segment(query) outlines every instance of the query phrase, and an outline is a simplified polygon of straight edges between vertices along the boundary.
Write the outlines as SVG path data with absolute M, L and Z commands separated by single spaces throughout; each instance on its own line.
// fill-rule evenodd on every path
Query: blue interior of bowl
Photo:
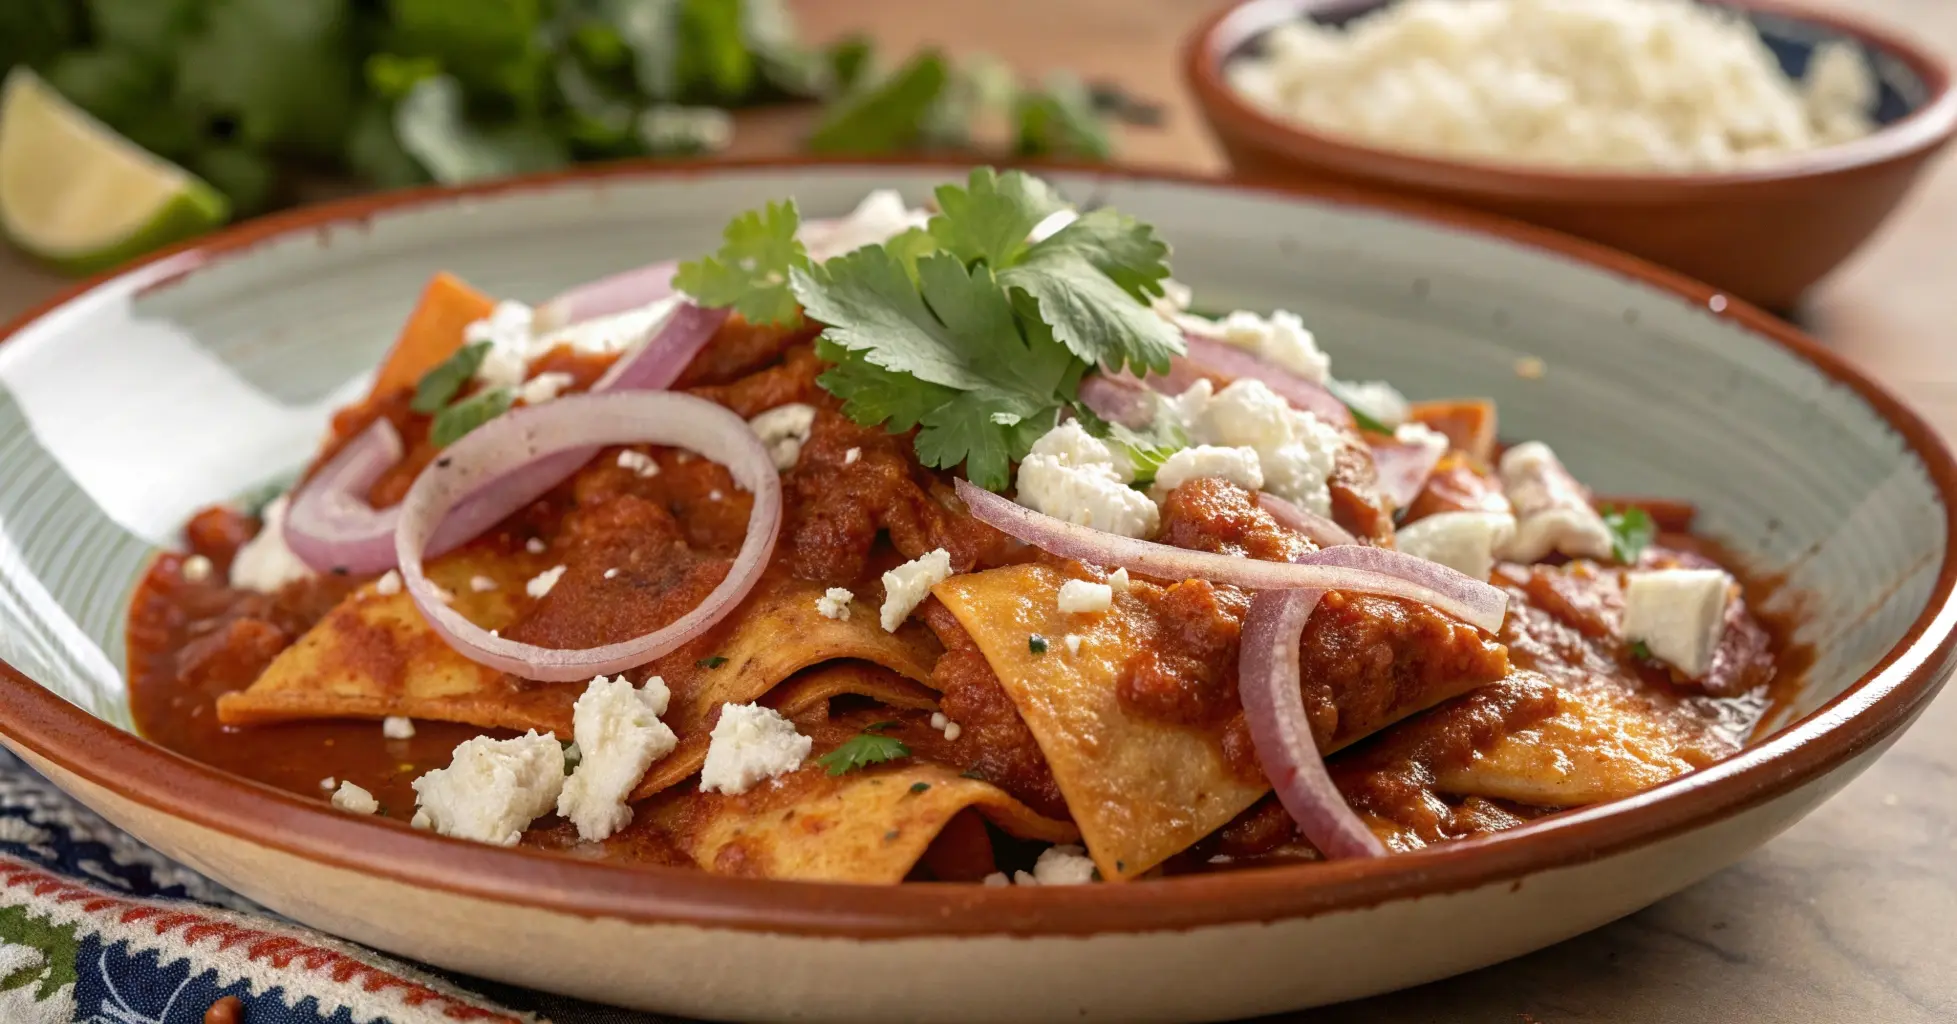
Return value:
M 1925 105 L 1931 99 L 1928 84 L 1905 61 L 1866 38 L 1845 33 L 1829 25 L 1772 13 L 1740 10 L 1757 29 L 1778 60 L 1784 73 L 1797 79 L 1805 75 L 1809 61 L 1819 44 L 1844 38 L 1858 43 L 1868 56 L 1879 85 L 1879 99 L 1872 118 L 1880 125 L 1892 124 Z M 1390 5 L 1396 0 L 1352 0 L 1335 4 L 1309 0 L 1263 0 L 1240 9 L 1237 24 L 1250 31 L 1240 40 L 1230 45 L 1224 58 L 1226 62 L 1259 53 L 1264 34 L 1280 23 L 1298 17 L 1308 17 L 1321 24 L 1342 25 Z

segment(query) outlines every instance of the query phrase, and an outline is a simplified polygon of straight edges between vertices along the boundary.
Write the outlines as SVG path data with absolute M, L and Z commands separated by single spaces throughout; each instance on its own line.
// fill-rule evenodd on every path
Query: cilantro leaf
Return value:
M 1632 507 L 1628 508 L 1606 508 L 1601 515 L 1612 536 L 1613 555 L 1620 563 L 1635 564 L 1645 548 L 1652 543 L 1656 535 L 1656 525 L 1644 509 Z
M 1077 77 L 1065 73 L 1049 77 L 1044 89 L 1023 91 L 1014 103 L 1015 149 L 1020 156 L 1054 156 L 1106 161 L 1112 154 L 1112 141 L 1091 93 Z
M 930 219 L 928 230 L 941 246 L 968 263 L 984 261 L 997 271 L 1012 266 L 1028 248 L 1027 236 L 1044 220 L 1068 207 L 1043 180 L 1013 170 L 1000 175 L 990 168 L 973 169 L 964 188 L 946 184 L 934 192 L 941 212 Z
M 1646 641 L 1640 639 L 1632 642 L 1630 646 L 1631 653 L 1639 660 L 1648 661 L 1655 659 Z
M 444 408 L 436 414 L 430 428 L 430 441 L 439 448 L 444 448 L 508 410 L 514 401 L 514 390 L 507 388 L 496 388 L 476 393 Z
M 1078 254 L 1140 302 L 1148 302 L 1164 294 L 1163 282 L 1170 274 L 1167 258 L 1170 248 L 1157 237 L 1152 226 L 1110 208 L 1099 208 L 1085 213 L 1039 245 L 1040 252 L 1066 251 Z
M 1040 318 L 1052 326 L 1054 336 L 1083 361 L 1113 370 L 1127 367 L 1138 373 L 1167 371 L 1172 357 L 1187 351 L 1179 331 L 1096 267 L 1078 250 L 1034 248 L 1022 263 L 999 274 L 1001 283 L 1030 295 L 1038 304 Z
M 931 412 L 955 400 L 961 392 L 872 365 L 863 355 L 842 348 L 827 340 L 817 340 L 817 355 L 834 366 L 818 378 L 818 385 L 844 400 L 843 414 L 861 424 L 884 424 L 891 433 L 905 432 L 918 425 Z
M 731 306 L 750 322 L 784 324 L 796 321 L 796 294 L 791 294 L 790 279 L 808 265 L 806 250 L 795 234 L 799 226 L 799 212 L 793 200 L 745 212 L 729 223 L 724 233 L 724 243 L 716 254 L 680 264 L 673 279 L 674 286 L 710 308 Z
M 949 81 L 949 66 L 942 54 L 927 50 L 883 81 L 848 94 L 831 107 L 806 142 L 810 150 L 821 153 L 881 154 L 899 151 L 913 145 L 923 133 L 925 122 Z
M 472 123 L 467 116 L 462 85 L 453 77 L 445 74 L 418 80 L 394 110 L 394 126 L 402 147 L 437 181 L 446 185 L 556 168 L 568 162 L 570 156 L 562 141 L 539 121 L 515 121 L 488 126 Z
M 492 346 L 487 340 L 466 345 L 425 374 L 417 384 L 416 392 L 410 404 L 411 411 L 424 414 L 435 414 L 444 408 L 475 374 Z
M 824 766 L 829 776 L 838 776 L 876 764 L 909 757 L 912 752 L 907 745 L 893 738 L 868 732 L 856 735 L 816 760 Z

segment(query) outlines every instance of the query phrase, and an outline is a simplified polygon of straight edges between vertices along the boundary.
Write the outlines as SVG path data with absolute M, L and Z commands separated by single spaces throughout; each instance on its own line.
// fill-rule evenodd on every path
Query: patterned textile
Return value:
M 73 801 L 0 747 L 0 1024 L 202 1024 L 212 1003 L 231 995 L 243 1002 L 242 1024 L 415 1024 L 447 1022 L 502 1024 L 661 1024 L 662 1018 L 437 974 L 317 933 L 276 916 L 149 849 Z

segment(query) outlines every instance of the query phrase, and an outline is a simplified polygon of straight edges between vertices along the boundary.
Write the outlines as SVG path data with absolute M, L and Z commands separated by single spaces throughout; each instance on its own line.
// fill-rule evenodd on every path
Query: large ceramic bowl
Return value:
M 1805 814 L 1868 765 L 1922 708 L 1950 671 L 1956 571 L 1949 554 L 1957 467 L 1927 427 L 1888 394 L 1786 326 L 1692 283 L 1589 245 L 1506 223 L 1344 197 L 1302 196 L 1117 174 L 1056 173 L 1057 184 L 1079 201 L 1111 203 L 1154 222 L 1176 245 L 1175 268 L 1211 306 L 1286 307 L 1304 314 L 1347 377 L 1389 377 L 1417 396 L 1495 395 L 1513 435 L 1549 439 L 1580 476 L 1607 491 L 1676 495 L 1700 503 L 1703 526 L 1801 594 L 1818 660 L 1778 732 L 1735 759 L 1616 804 L 1557 816 L 1503 835 L 1385 859 L 1068 889 L 793 884 L 615 867 L 453 841 L 342 813 L 192 764 L 131 735 L 122 678 L 124 608 L 134 577 L 190 510 L 298 466 L 317 438 L 329 406 L 358 389 L 430 272 L 447 267 L 492 292 L 536 301 L 563 285 L 653 257 L 705 251 L 730 213 L 790 193 L 814 214 L 840 213 L 871 187 L 897 187 L 919 202 L 950 167 L 825 165 L 606 172 L 455 192 L 423 191 L 310 209 L 238 228 L 85 288 L 18 323 L 0 350 L 0 660 L 0 738 L 77 797 L 145 841 L 281 913 L 355 940 L 474 974 L 621 1004 L 717 1018 L 870 1021 L 1223 1019 L 1341 1000 L 1441 977 L 1533 950 L 1622 916 L 1727 865 Z M 1524 356 L 1547 364 L 1539 380 L 1513 372 Z
M 1852 40 L 1869 55 L 1879 88 L 1878 131 L 1866 138 L 1731 172 L 1664 175 L 1567 170 L 1429 156 L 1337 136 L 1272 116 L 1235 92 L 1224 79 L 1223 66 L 1255 51 L 1270 28 L 1303 17 L 1338 23 L 1387 5 L 1392 0 L 1249 0 L 1206 19 L 1185 43 L 1183 73 L 1209 125 L 1240 176 L 1294 184 L 1338 182 L 1439 199 L 1522 219 L 1613 245 L 1710 282 L 1772 309 L 1790 309 L 1807 289 L 1859 249 L 1906 197 L 1925 165 L 1957 132 L 1957 99 L 1948 65 L 1933 51 L 1905 35 L 1856 20 L 1843 0 L 1713 0 L 1747 15 L 1789 75 L 1802 75 L 1817 45 L 1830 40 Z

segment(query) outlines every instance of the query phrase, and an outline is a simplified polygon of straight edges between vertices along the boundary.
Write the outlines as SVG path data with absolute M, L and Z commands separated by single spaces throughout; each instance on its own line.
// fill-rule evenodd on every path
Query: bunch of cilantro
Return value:
M 362 185 L 386 187 L 429 181 L 453 182 L 557 167 L 576 160 L 692 153 L 715 149 L 729 133 L 725 107 L 827 94 L 827 63 L 821 54 L 801 48 L 774 0 L 0 0 L 0 66 L 31 65 L 67 97 L 133 141 L 213 182 L 244 215 L 299 197 L 307 180 L 352 177 Z
M 1090 370 L 1164 371 L 1185 346 L 1179 332 L 1149 308 L 1168 275 L 1168 248 L 1147 224 L 1107 208 L 1076 215 L 1044 181 L 1026 174 L 973 170 L 965 186 L 946 185 L 935 192 L 939 211 L 926 226 L 814 265 L 794 235 L 800 217 L 792 201 L 741 215 L 730 224 L 718 254 L 681 265 L 674 284 L 703 304 L 732 307 L 752 322 L 786 323 L 805 314 L 824 326 L 816 350 L 832 366 L 819 380 L 853 420 L 897 433 L 917 429 L 913 445 L 923 465 L 949 469 L 963 464 L 970 481 L 997 492 L 1007 487 L 1010 469 L 1068 408 L 1106 434 L 1110 429 L 1077 405 L 1078 384 Z M 1115 435 L 1133 449 L 1147 443 Z

